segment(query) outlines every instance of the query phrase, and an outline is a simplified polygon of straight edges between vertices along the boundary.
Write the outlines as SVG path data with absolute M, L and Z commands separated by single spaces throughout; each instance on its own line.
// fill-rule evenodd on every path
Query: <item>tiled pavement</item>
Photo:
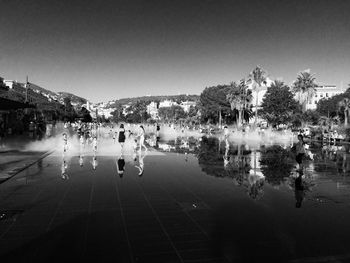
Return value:
M 66 182 L 59 177 L 60 165 L 57 157 L 51 156 L 44 159 L 43 169 L 38 174 L 37 167 L 29 168 L 25 176 L 20 174 L 4 184 L 0 191 L 1 209 L 4 218 L 0 222 L 0 244 L 3 259 L 33 261 L 40 260 L 59 260 L 70 259 L 83 260 L 87 259 L 108 260 L 114 259 L 118 262 L 223 262 L 213 254 L 210 233 L 210 216 L 209 207 L 193 193 L 185 188 L 180 191 L 176 177 L 171 177 L 171 173 L 176 176 L 176 172 L 162 171 L 148 177 L 147 169 L 142 178 L 137 176 L 137 169 L 127 164 L 126 176 L 119 178 L 113 165 L 114 159 L 105 158 L 96 171 L 84 167 L 83 169 L 72 163 L 70 168 L 72 175 Z M 28 181 L 31 177 L 31 173 L 35 174 L 33 181 Z M 162 176 L 167 174 L 168 180 L 163 180 Z M 174 182 L 178 186 L 173 189 Z M 200 209 L 195 209 L 196 203 Z
M 87 159 L 83 167 L 79 167 L 78 157 L 72 157 L 68 163 L 69 180 L 62 180 L 60 176 L 61 168 L 61 157 L 52 155 L 46 157 L 40 165 L 34 165 L 14 177 L 0 186 L 0 262 L 56 262 L 66 260 L 112 262 L 241 262 L 230 257 L 236 253 L 245 253 L 242 262 L 255 262 L 268 258 L 273 262 L 283 262 L 283 256 L 296 262 L 304 262 L 296 259 L 310 256 L 331 255 L 341 255 L 334 258 L 344 258 L 350 241 L 348 224 L 349 214 L 344 191 L 341 197 L 344 202 L 336 206 L 326 203 L 320 205 L 311 200 L 305 202 L 302 210 L 295 209 L 294 193 L 288 189 L 279 189 L 266 185 L 264 197 L 258 201 L 249 198 L 244 187 L 235 187 L 229 178 L 217 178 L 209 176 L 202 172 L 195 157 L 189 156 L 187 163 L 181 154 L 153 155 L 145 157 L 145 171 L 142 177 L 138 177 L 138 169 L 134 167 L 134 163 L 127 162 L 123 179 L 118 176 L 114 158 L 110 156 L 98 157 L 99 165 L 95 171 Z

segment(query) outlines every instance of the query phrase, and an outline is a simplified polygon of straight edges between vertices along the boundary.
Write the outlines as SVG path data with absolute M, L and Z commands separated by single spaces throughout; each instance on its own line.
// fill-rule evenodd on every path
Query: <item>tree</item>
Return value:
M 293 92 L 297 95 L 297 99 L 302 106 L 302 111 L 304 112 L 306 111 L 306 107 L 309 101 L 313 96 L 315 94 L 317 85 L 315 82 L 315 77 L 307 70 L 306 70 L 298 74 L 296 81 L 294 81 L 293 86 Z
M 127 113 L 125 117 L 127 122 L 138 123 L 146 121 L 150 116 L 149 115 L 147 112 L 147 106 L 148 102 L 140 100 L 137 101 L 131 105 L 126 109 Z
M 220 120 L 220 116 L 224 115 L 224 116 L 229 114 L 231 110 L 230 104 L 227 99 L 226 96 L 230 87 L 226 85 L 217 85 L 219 86 L 208 87 L 204 89 L 200 96 L 200 104 L 199 102 L 201 113 L 202 119 L 205 121 L 211 121 L 216 122 Z
M 280 185 L 290 176 L 293 166 L 293 159 L 291 156 L 290 152 L 279 145 L 272 145 L 274 146 L 263 147 L 261 150 L 261 156 L 260 160 L 261 170 L 265 177 L 266 177 L 266 181 L 273 185 Z
M 264 84 L 266 85 L 266 73 L 260 66 L 256 66 L 256 68 L 249 74 L 248 78 L 248 82 L 251 83 L 252 83 L 252 89 L 255 93 L 256 91 L 256 106 L 255 119 L 255 123 L 256 125 L 258 114 L 258 94 L 262 88 L 263 83 Z
M 73 121 L 76 116 L 76 112 L 75 112 L 74 108 L 71 103 L 71 99 L 69 97 L 65 97 L 64 100 L 64 113 L 65 111 L 64 117 L 69 120 L 72 121 Z
M 125 121 L 125 117 L 123 113 L 123 108 L 121 104 L 117 103 L 115 105 L 115 109 L 112 113 L 111 111 L 112 119 L 115 122 Z
M 252 98 L 252 94 L 251 90 L 249 90 L 245 80 L 243 78 L 238 85 L 236 82 L 232 82 L 228 91 L 227 98 L 231 106 L 231 110 L 233 111 L 237 111 L 238 113 L 238 118 L 237 123 L 238 127 L 240 127 L 242 123 L 244 110 L 245 111 L 246 111 L 250 109 Z
M 288 86 L 281 81 L 275 80 L 268 89 L 263 99 L 262 106 L 261 114 L 263 118 L 273 125 L 286 124 L 290 123 L 292 121 L 292 117 L 298 110 L 298 103 L 294 100 L 293 95 Z
M 172 119 L 170 107 L 163 107 L 158 109 L 158 113 L 159 117 L 163 120 L 168 121 L 171 119 Z
M 320 114 L 315 110 L 308 110 L 302 114 L 303 116 L 303 120 L 305 120 L 307 122 L 312 124 L 313 125 L 317 125 L 319 121 L 320 117 Z
M 83 122 L 91 122 L 92 120 L 92 118 L 90 114 L 90 111 L 89 111 L 84 107 L 83 106 L 78 114 L 82 119 Z
M 158 113 L 161 119 L 163 119 L 167 121 L 171 120 L 176 121 L 180 119 L 182 119 L 186 117 L 186 114 L 182 107 L 181 107 L 178 105 L 173 105 L 170 107 L 163 107 L 158 110 Z
M 336 95 L 332 97 L 327 99 L 324 98 L 319 101 L 318 101 L 316 110 L 321 116 L 332 117 L 336 116 L 338 114 L 339 108 L 339 102 L 345 97 L 342 95 Z

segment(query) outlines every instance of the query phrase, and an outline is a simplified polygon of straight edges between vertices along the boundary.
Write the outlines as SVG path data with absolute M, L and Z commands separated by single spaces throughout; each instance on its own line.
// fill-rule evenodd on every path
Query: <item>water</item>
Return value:
M 159 142 L 152 137 L 152 131 L 148 130 L 148 151 L 134 151 L 132 140 L 126 142 L 122 151 L 121 145 L 101 130 L 96 152 L 88 142 L 81 149 L 79 140 L 74 134 L 68 138 L 68 150 L 63 154 L 63 141 L 61 136 L 27 146 L 31 149 L 50 147 L 54 153 L 0 186 L 1 217 L 0 222 L 0 242 L 2 259 L 16 260 L 25 258 L 33 261 L 38 259 L 77 260 L 94 259 L 102 261 L 133 262 L 188 262 L 192 260 L 218 262 L 259 262 L 265 260 L 272 262 L 349 262 L 350 235 L 349 190 L 350 159 L 348 147 L 311 145 L 302 171 L 297 170 L 294 156 L 290 151 L 291 144 L 295 138 L 291 136 L 270 134 L 259 140 L 257 134 L 232 134 L 227 138 L 219 134 L 213 137 L 207 137 L 197 131 L 185 134 L 180 131 L 161 136 Z M 121 158 L 124 162 L 121 176 Z

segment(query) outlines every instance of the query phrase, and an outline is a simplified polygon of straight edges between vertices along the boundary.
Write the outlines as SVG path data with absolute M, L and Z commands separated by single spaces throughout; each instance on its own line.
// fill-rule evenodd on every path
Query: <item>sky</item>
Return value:
M 0 20 L 0 77 L 24 82 L 28 74 L 29 81 L 49 90 L 70 92 L 88 99 L 93 102 L 107 101 L 119 98 L 154 95 L 200 94 L 205 87 L 237 81 L 247 76 L 256 65 L 260 65 L 272 79 L 281 79 L 290 85 L 300 71 L 308 69 L 315 75 L 317 83 L 347 87 L 350 81 L 350 0 L 315 0 L 311 1 L 261 0 L 230 1 L 212 0 L 161 0 L 157 1 L 63 0 L 0 0 L 1 11 Z

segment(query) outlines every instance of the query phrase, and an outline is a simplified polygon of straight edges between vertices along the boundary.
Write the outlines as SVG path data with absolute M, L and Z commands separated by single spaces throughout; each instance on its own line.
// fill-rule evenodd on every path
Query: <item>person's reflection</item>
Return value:
M 296 178 L 295 183 L 295 194 L 296 204 L 296 208 L 300 208 L 305 195 L 304 190 L 303 182 L 302 181 L 303 171 L 301 171 L 301 170 L 297 172 L 299 172 L 299 176 Z
M 98 163 L 96 155 L 94 155 L 91 163 L 92 163 L 93 170 L 97 170 L 96 169 L 98 165 Z
M 80 155 L 79 158 L 79 163 L 80 167 L 83 167 L 84 160 L 83 159 L 83 155 Z
M 139 151 L 138 160 L 139 158 L 139 165 L 134 166 L 139 169 L 139 171 L 138 175 L 141 177 L 143 175 L 144 171 L 144 159 L 147 153 L 145 152 L 143 155 L 141 151 Z
M 225 140 L 225 153 L 223 157 L 224 163 L 224 168 L 228 168 L 227 167 L 229 163 L 229 155 L 228 157 L 229 150 L 229 146 L 230 148 L 229 143 L 227 137 Z
M 119 178 L 122 178 L 124 173 L 125 160 L 124 159 L 123 154 L 121 154 L 116 163 L 117 167 L 117 171 L 119 176 L 121 177 Z
M 69 178 L 67 173 L 68 165 L 64 157 L 63 157 L 62 161 L 61 172 L 61 178 L 64 180 L 68 180 Z

